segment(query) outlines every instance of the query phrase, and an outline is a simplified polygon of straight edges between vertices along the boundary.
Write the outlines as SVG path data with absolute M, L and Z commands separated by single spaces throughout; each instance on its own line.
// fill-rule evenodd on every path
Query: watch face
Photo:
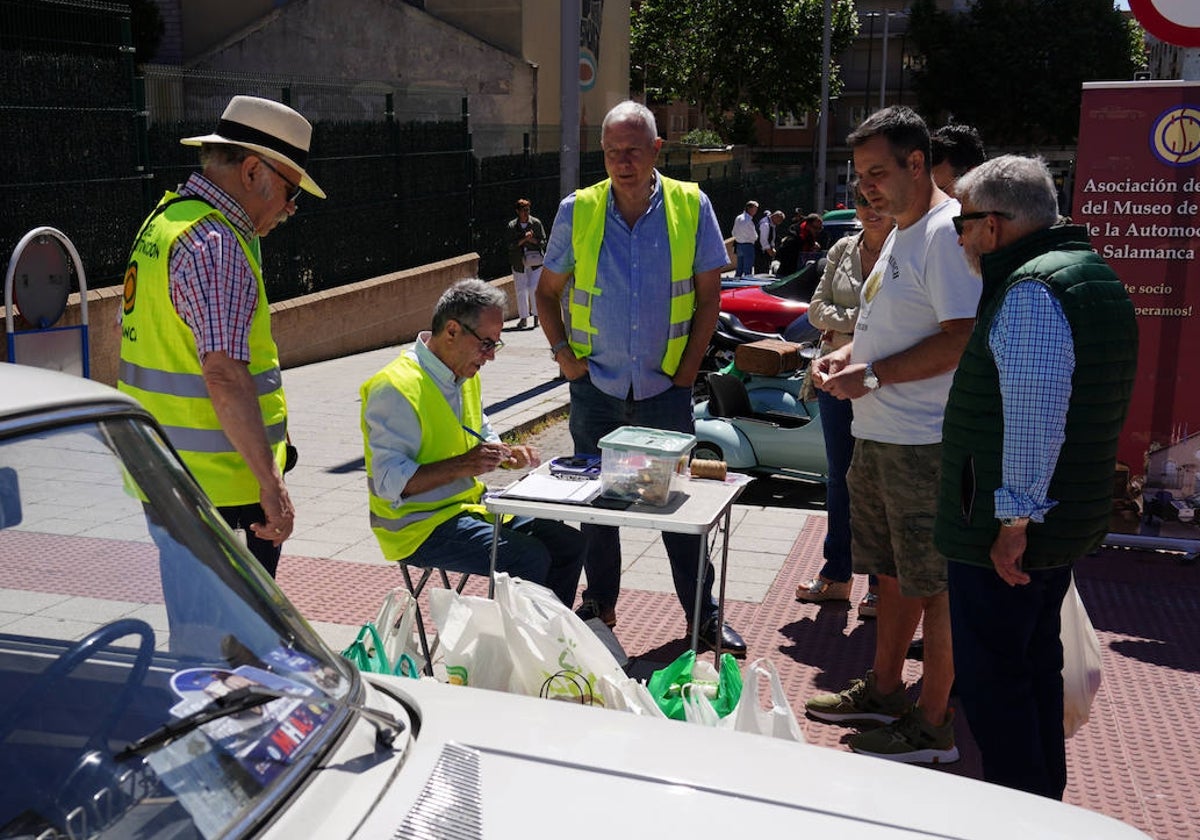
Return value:
M 875 390 L 879 386 L 879 382 L 878 378 L 870 367 L 869 367 L 864 370 L 863 379 L 864 386 L 871 390 Z

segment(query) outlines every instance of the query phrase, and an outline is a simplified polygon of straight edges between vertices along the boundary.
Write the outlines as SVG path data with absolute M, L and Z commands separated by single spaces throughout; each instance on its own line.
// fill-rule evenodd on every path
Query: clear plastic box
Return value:
M 673 476 L 685 462 L 696 439 L 694 435 L 678 432 L 624 425 L 603 437 L 599 442 L 602 457 L 601 472 L 602 495 L 606 497 L 641 502 L 656 506 L 667 506 L 670 496 Z

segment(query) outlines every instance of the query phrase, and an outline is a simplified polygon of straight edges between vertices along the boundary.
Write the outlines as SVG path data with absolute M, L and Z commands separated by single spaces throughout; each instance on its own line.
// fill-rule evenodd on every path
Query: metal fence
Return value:
M 326 201 L 302 196 L 298 214 L 271 234 L 262 252 L 269 297 L 280 300 L 474 251 L 481 255 L 480 275 L 493 278 L 509 272 L 503 233 L 518 197 L 530 198 L 536 215 L 550 226 L 559 200 L 559 154 L 530 152 L 480 159 L 472 152 L 472 126 L 462 90 L 404 88 L 377 82 L 190 72 L 177 67 L 147 66 L 135 70 L 128 8 L 122 4 L 81 0 L 0 0 L 0 155 L 0 255 L 7 256 L 24 233 L 43 224 L 61 229 L 78 247 L 91 287 L 120 284 L 133 235 L 165 190 L 174 190 L 197 166 L 195 149 L 178 144 L 181 137 L 211 132 L 231 95 L 252 94 L 289 103 L 315 124 L 309 172 L 330 196 Z M 703 182 L 725 227 L 740 210 L 747 187 L 737 166 Z M 663 154 L 659 168 L 674 177 L 690 178 L 690 157 L 686 150 Z M 580 155 L 581 184 L 605 177 L 601 153 L 591 150 Z M 541 129 L 557 138 L 556 126 Z

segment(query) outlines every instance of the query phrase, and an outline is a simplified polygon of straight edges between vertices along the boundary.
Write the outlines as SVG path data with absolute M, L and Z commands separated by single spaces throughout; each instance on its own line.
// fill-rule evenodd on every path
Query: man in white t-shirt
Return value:
M 814 383 L 838 398 L 855 400 L 852 431 L 857 443 L 847 479 L 850 494 L 853 571 L 878 576 L 879 584 L 876 648 L 872 670 L 841 693 L 818 695 L 805 704 L 810 716 L 830 722 L 889 724 L 851 737 L 848 745 L 857 752 L 908 762 L 941 763 L 958 760 L 949 699 L 953 676 L 946 560 L 931 542 L 940 477 L 942 419 L 953 373 L 972 329 L 982 284 L 969 270 L 952 223 L 960 205 L 935 186 L 929 170 L 930 138 L 923 120 L 909 108 L 898 106 L 878 111 L 849 136 L 859 188 L 876 211 L 895 217 L 896 225 L 863 288 L 854 342 L 814 363 Z M 902 677 L 906 650 L 922 618 L 925 638 L 924 670 L 918 703 L 909 706 Z

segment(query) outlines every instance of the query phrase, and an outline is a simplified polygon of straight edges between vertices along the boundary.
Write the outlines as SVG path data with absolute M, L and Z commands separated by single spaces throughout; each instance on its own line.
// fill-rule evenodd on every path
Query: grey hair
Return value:
M 507 296 L 504 291 L 477 278 L 472 278 L 457 281 L 443 293 L 436 304 L 431 325 L 433 334 L 440 334 L 448 321 L 454 320 L 473 329 L 478 326 L 480 316 L 483 311 L 492 308 L 505 309 L 507 302 Z
M 238 166 L 249 157 L 256 154 L 251 150 L 238 145 L 219 143 L 204 143 L 200 145 L 199 160 L 202 167 L 219 167 Z
M 601 132 L 602 137 L 610 125 L 618 123 L 634 123 L 643 125 L 651 144 L 657 139 L 658 135 L 655 117 L 648 107 L 633 100 L 626 100 L 619 103 L 608 112 L 602 121 Z
M 984 162 L 961 177 L 956 184 L 957 198 L 964 204 L 969 203 L 978 209 L 1008 214 L 1019 227 L 1032 231 L 1052 226 L 1058 221 L 1057 194 L 1051 174 L 1042 158 L 1013 155 L 1004 155 Z

